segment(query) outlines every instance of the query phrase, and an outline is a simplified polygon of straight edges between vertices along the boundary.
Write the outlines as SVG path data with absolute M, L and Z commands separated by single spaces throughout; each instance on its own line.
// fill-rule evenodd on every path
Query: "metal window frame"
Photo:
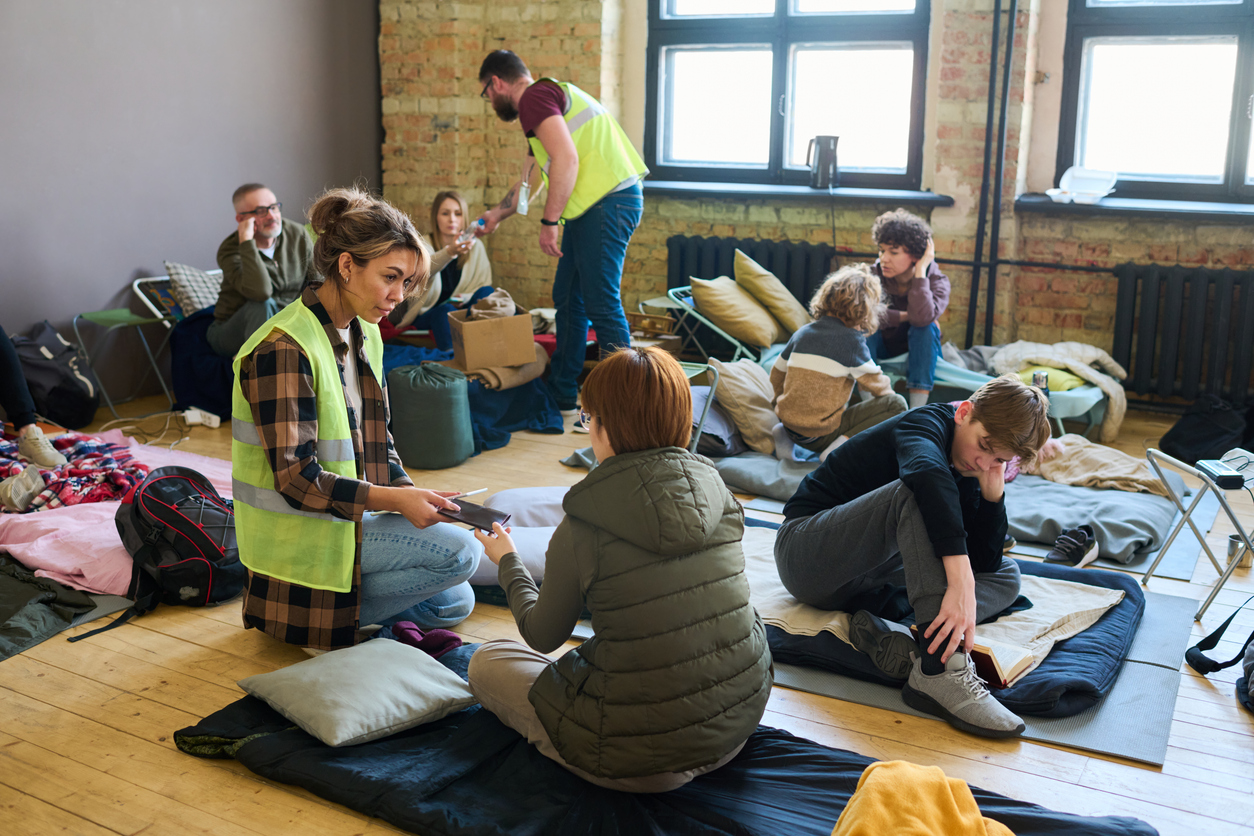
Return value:
M 914 67 L 909 109 L 911 116 L 906 172 L 842 171 L 840 185 L 848 187 L 918 190 L 922 172 L 924 105 L 931 2 L 918 0 L 914 13 L 889 12 L 862 14 L 790 14 L 790 0 L 776 0 L 773 16 L 665 18 L 661 13 L 666 0 L 649 0 L 644 158 L 655 179 L 670 181 L 804 185 L 809 181 L 807 170 L 785 166 L 785 115 L 778 104 L 787 102 L 790 54 L 794 44 L 906 41 L 913 45 Z M 662 133 L 668 129 L 664 115 L 665 97 L 660 85 L 665 81 L 660 64 L 663 49 L 680 46 L 711 47 L 770 43 L 772 51 L 772 77 L 770 151 L 766 167 L 668 165 L 661 161 Z M 726 97 L 729 105 L 734 104 L 734 79 L 729 79 L 725 89 L 711 91 L 711 95 Z
M 1088 8 L 1085 0 L 1070 0 L 1064 53 L 1062 98 L 1054 185 L 1059 185 L 1063 172 L 1076 163 L 1080 101 L 1084 80 L 1081 76 L 1085 41 L 1091 38 L 1148 37 L 1189 35 L 1204 36 L 1238 36 L 1236 77 L 1229 120 L 1229 140 L 1222 183 L 1211 183 L 1121 178 L 1115 185 L 1117 197 L 1226 202 L 1254 202 L 1254 184 L 1246 184 L 1251 132 L 1250 105 L 1254 104 L 1254 0 L 1228 5 L 1129 6 Z M 1163 120 L 1181 118 L 1181 114 L 1163 113 Z M 1133 126 L 1129 129 L 1152 130 L 1152 126 Z

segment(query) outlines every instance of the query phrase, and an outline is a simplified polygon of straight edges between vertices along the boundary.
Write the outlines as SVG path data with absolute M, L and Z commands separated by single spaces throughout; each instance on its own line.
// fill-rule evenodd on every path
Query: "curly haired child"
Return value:
M 884 310 L 880 280 L 865 263 L 846 266 L 827 277 L 811 300 L 810 311 L 815 320 L 794 333 L 769 374 L 775 395 L 773 406 L 781 422 L 773 429 L 778 459 L 793 459 L 794 444 L 819 454 L 821 460 L 854 434 L 908 409 L 904 399 L 892 391 L 890 382 L 873 361 L 865 337 L 876 330 Z M 860 403 L 849 404 L 855 381 L 871 398 Z

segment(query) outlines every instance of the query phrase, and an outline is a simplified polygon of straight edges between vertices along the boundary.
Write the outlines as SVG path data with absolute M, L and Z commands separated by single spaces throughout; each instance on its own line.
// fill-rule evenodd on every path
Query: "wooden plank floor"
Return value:
M 72 645 L 58 636 L 0 664 L 0 828 L 4 834 L 325 834 L 329 836 L 399 832 L 395 828 L 288 786 L 262 780 L 231 761 L 205 761 L 178 753 L 171 734 L 240 697 L 237 679 L 304 660 L 303 652 L 241 627 L 238 601 L 212 609 L 165 607 L 113 631 Z M 1202 679 L 1184 665 L 1166 762 L 1162 769 L 1031 742 L 982 740 L 952 730 L 944 724 L 776 687 L 764 722 L 829 745 L 876 757 L 939 765 L 949 774 L 991 790 L 1077 814 L 1133 814 L 1172 836 L 1254 833 L 1254 718 L 1238 707 L 1232 694 L 1239 667 Z M 503 449 L 487 452 L 454 469 L 433 472 L 411 471 L 418 484 L 442 490 L 575 484 L 584 474 L 557 463 L 569 450 L 588 444 L 583 435 L 542 436 L 523 433 Z M 1130 412 L 1116 446 L 1138 457 L 1172 424 L 1169 417 Z M 1215 627 L 1254 591 L 1252 573 L 1238 569 L 1194 633 L 1195 641 Z M 508 610 L 480 605 L 459 631 L 469 642 L 518 635 Z M 1202 599 L 1216 576 L 1203 556 L 1190 583 L 1153 578 L 1150 590 Z M 195 428 L 178 449 L 228 459 L 229 428 Z M 1243 612 L 1215 654 L 1232 656 L 1254 626 L 1254 613 Z M 1230 527 L 1223 519 L 1208 539 L 1221 556 Z M 1244 494 L 1238 504 L 1245 525 L 1254 524 L 1254 508 Z M 151 399 L 130 405 L 132 414 L 161 407 L 163 401 Z

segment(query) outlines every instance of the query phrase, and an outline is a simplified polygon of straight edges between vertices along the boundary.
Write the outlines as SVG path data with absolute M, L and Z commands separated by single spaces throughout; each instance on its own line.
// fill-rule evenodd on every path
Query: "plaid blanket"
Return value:
M 67 464 L 51 469 L 39 468 L 45 486 L 24 513 L 83 503 L 119 500 L 149 474 L 149 466 L 135 460 L 129 449 L 121 445 L 103 442 L 95 437 L 74 432 L 69 432 L 50 440 L 67 459 Z M 20 474 L 30 463 L 19 457 L 17 437 L 0 439 L 0 480 Z M 1 507 L 0 512 L 9 513 Z

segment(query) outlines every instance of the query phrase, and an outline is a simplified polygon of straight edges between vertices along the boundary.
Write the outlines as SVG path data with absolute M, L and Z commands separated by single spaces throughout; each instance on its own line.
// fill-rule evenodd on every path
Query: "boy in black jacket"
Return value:
M 1004 502 L 1004 464 L 1015 455 L 1030 462 L 1050 436 L 1047 399 L 1040 390 L 1009 374 L 989 382 L 958 406 L 935 403 L 895 416 L 851 438 L 803 481 L 786 506 L 774 552 L 783 584 L 800 602 L 835 611 L 859 593 L 890 583 L 904 583 L 920 629 L 917 645 L 906 628 L 861 611 L 851 618 L 850 639 L 885 675 L 906 681 L 902 696 L 910 706 L 940 716 L 960 729 L 983 736 L 1008 737 L 1022 733 L 1024 723 L 989 695 L 967 655 L 975 640 L 975 625 L 1012 604 L 1020 589 L 1017 565 L 1001 555 L 1007 526 Z

